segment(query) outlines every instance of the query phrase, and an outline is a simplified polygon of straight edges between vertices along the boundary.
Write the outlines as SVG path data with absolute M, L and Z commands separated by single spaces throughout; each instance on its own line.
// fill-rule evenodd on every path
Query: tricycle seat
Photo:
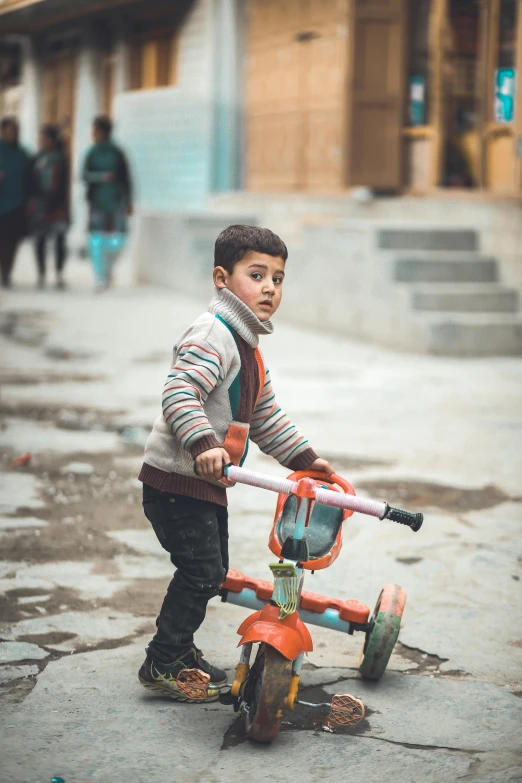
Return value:
M 313 509 L 304 537 L 308 544 L 310 560 L 318 559 L 328 554 L 332 549 L 336 541 L 343 522 L 343 510 L 328 506 L 316 504 Z M 297 501 L 296 496 L 289 496 L 284 505 L 280 523 L 277 529 L 277 536 L 282 547 L 286 539 L 294 535 Z
M 308 561 L 301 563 L 305 569 L 314 571 L 329 567 L 335 561 L 342 547 L 342 523 L 352 515 L 353 511 L 315 503 L 304 536 L 308 544 Z M 280 559 L 282 548 L 287 539 L 294 536 L 297 505 L 296 495 L 279 494 L 274 520 L 269 539 L 269 548 Z M 298 471 L 287 477 L 292 481 L 298 481 L 302 478 L 312 478 L 318 487 L 355 495 L 353 488 L 345 479 L 334 474 L 325 479 L 324 473 L 316 471 Z

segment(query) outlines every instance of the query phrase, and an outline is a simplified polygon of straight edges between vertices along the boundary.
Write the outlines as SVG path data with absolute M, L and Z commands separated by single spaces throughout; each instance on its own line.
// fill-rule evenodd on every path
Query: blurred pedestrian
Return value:
M 69 166 L 57 126 L 48 124 L 41 127 L 39 142 L 39 152 L 32 161 L 30 183 L 29 217 L 31 231 L 34 237 L 38 274 L 38 288 L 44 288 L 46 280 L 46 266 L 47 244 L 49 239 L 54 240 L 56 280 L 56 287 L 62 290 L 65 286 L 63 272 L 66 259 L 66 235 L 69 223 Z
M 111 284 L 114 264 L 124 246 L 128 227 L 128 217 L 132 212 L 132 188 L 129 167 L 125 154 L 112 140 L 112 121 L 107 117 L 99 116 L 94 119 L 92 131 L 94 144 L 87 153 L 83 173 L 83 178 L 87 186 L 87 199 L 89 206 L 89 252 L 93 268 L 97 290 L 103 290 Z
M 25 218 L 28 193 L 29 156 L 19 143 L 19 128 L 17 120 L 13 117 L 5 117 L 0 124 L 0 267 L 1 285 L 5 288 L 10 287 L 12 271 L 18 246 L 24 235 L 26 222 Z

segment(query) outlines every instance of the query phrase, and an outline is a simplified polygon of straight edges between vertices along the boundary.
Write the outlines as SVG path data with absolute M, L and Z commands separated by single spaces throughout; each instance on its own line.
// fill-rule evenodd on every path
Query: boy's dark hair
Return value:
M 287 247 L 278 235 L 268 229 L 247 225 L 231 225 L 219 234 L 216 240 L 214 256 L 214 267 L 222 266 L 227 272 L 232 273 L 235 265 L 240 261 L 250 252 L 257 252 L 276 257 L 281 257 L 285 262 L 288 257 Z
M 109 137 L 112 132 L 113 124 L 110 118 L 103 115 L 99 115 L 94 118 L 93 123 L 94 127 L 106 136 Z
M 53 124 L 45 124 L 41 126 L 40 131 L 42 135 L 58 145 L 60 145 L 61 140 L 60 135 L 60 130 L 58 126 Z
M 14 116 L 5 116 L 1 121 L 0 126 L 0 130 L 3 131 L 8 127 L 12 126 L 18 129 L 19 125 L 17 118 Z

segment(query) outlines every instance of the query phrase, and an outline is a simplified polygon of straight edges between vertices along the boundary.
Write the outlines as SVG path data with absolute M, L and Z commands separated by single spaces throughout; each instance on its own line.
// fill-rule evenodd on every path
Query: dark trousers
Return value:
M 11 279 L 11 275 L 14 264 L 17 248 L 24 235 L 25 223 L 25 209 L 21 207 L 5 215 L 0 216 L 0 268 L 1 282 L 3 286 L 9 286 Z
M 162 492 L 143 484 L 143 503 L 145 515 L 152 525 L 160 544 L 170 554 L 172 563 L 177 569 L 169 586 L 156 622 L 157 631 L 149 646 L 153 658 L 166 662 L 171 662 L 187 653 L 193 645 L 193 636 L 204 620 L 209 599 L 216 596 L 228 569 L 228 514 L 226 508 L 213 503 L 170 493 Z
M 36 254 L 39 277 L 44 277 L 46 272 L 46 259 L 47 241 L 49 237 L 47 233 L 41 233 L 36 240 Z M 55 268 L 58 275 L 63 271 L 66 258 L 66 246 L 64 233 L 56 233 L 54 237 L 55 249 Z

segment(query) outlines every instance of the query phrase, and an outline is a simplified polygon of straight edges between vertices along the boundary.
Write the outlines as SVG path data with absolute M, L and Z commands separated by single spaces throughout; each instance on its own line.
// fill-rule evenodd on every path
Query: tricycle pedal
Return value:
M 363 702 L 352 695 L 346 694 L 341 694 L 333 696 L 327 724 L 331 730 L 336 726 L 355 726 L 362 721 L 365 715 L 365 710 Z
M 219 703 L 228 706 L 233 706 L 235 712 L 239 711 L 241 701 L 241 697 L 237 697 L 233 695 L 231 691 L 221 691 L 218 698 Z

